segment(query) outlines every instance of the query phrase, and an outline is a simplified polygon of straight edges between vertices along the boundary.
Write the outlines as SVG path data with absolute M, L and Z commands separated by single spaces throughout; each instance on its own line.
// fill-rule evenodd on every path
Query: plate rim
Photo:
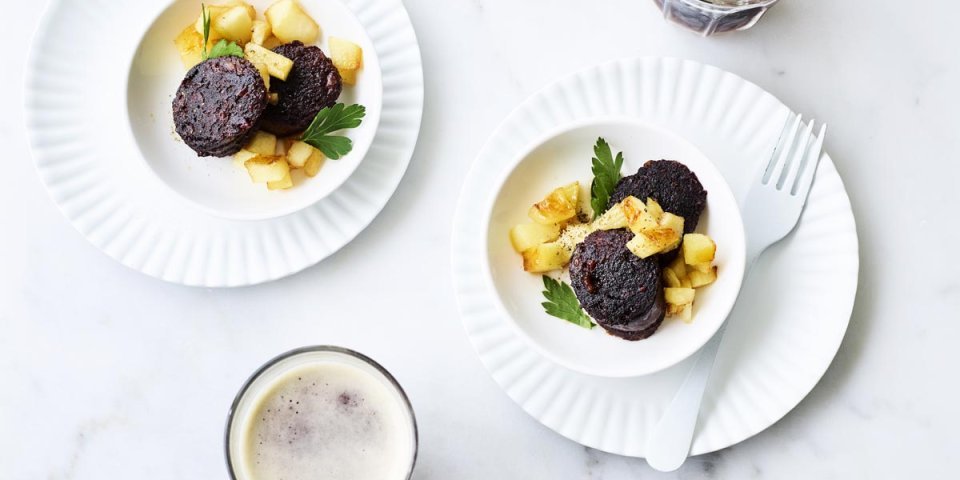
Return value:
M 507 396 L 529 415 L 548 428 L 576 443 L 611 453 L 642 458 L 642 454 L 604 448 L 563 432 L 558 426 L 550 425 L 542 418 L 547 415 L 534 413 L 512 393 L 499 377 L 488 362 L 478 342 L 477 333 L 469 323 L 464 296 L 460 268 L 465 268 L 471 262 L 467 259 L 459 260 L 458 246 L 463 244 L 461 226 L 469 223 L 464 219 L 467 187 L 479 168 L 479 160 L 490 154 L 496 137 L 502 133 L 512 119 L 527 109 L 539 98 L 551 89 L 590 73 L 623 64 L 630 65 L 642 65 L 648 62 L 656 62 L 660 65 L 671 62 L 683 65 L 694 65 L 702 69 L 711 69 L 738 82 L 755 89 L 770 98 L 791 113 L 792 109 L 778 97 L 767 90 L 735 73 L 709 63 L 672 56 L 641 55 L 618 58 L 598 63 L 566 73 L 546 83 L 531 93 L 512 109 L 492 131 L 470 166 L 461 187 L 461 194 L 456 204 L 451 235 L 451 274 L 457 306 L 466 335 L 482 366 Z M 850 276 L 845 283 L 849 289 L 843 296 L 846 305 L 840 313 L 845 320 L 834 341 L 828 347 L 830 356 L 824 367 L 783 411 L 776 414 L 768 424 L 757 427 L 746 426 L 741 433 L 724 442 L 698 448 L 696 441 L 691 450 L 691 456 L 714 452 L 735 445 L 756 435 L 776 424 L 799 405 L 819 383 L 835 359 L 849 326 L 859 287 L 860 261 L 859 235 L 855 216 L 846 186 L 830 155 L 824 150 L 821 166 L 828 165 L 836 172 L 836 179 L 843 194 L 840 200 L 844 211 L 849 217 L 850 229 L 853 239 L 850 255 Z M 553 363 L 553 367 L 564 369 Z

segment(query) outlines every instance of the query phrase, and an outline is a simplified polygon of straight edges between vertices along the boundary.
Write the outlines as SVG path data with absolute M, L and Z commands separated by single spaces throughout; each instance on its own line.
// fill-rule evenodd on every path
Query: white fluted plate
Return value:
M 664 411 L 692 363 L 692 358 L 656 374 L 632 378 L 601 378 L 570 371 L 541 356 L 517 334 L 496 304 L 494 293 L 483 273 L 485 239 L 483 202 L 476 201 L 494 191 L 510 161 L 544 133 L 586 119 L 625 115 L 677 132 L 705 153 L 717 166 L 739 199 L 747 192 L 748 183 L 762 163 L 768 161 L 790 109 L 757 86 L 720 69 L 690 61 L 661 58 L 636 58 L 611 62 L 568 76 L 533 95 L 506 118 L 480 153 L 464 184 L 454 223 L 452 247 L 453 278 L 465 328 L 484 365 L 506 393 L 534 418 L 567 438 L 598 450 L 643 458 L 647 436 Z M 859 265 L 856 228 L 847 193 L 831 159 L 825 153 L 805 211 L 795 232 L 766 253 L 745 283 L 743 295 L 733 313 L 703 405 L 691 453 L 709 453 L 737 443 L 766 429 L 793 409 L 817 383 L 836 354 L 847 327 L 854 302 Z
M 250 285 L 281 278 L 312 266 L 343 247 L 373 221 L 395 191 L 408 166 L 419 134 L 423 103 L 423 80 L 420 52 L 412 25 L 401 0 L 342 0 L 368 35 L 378 57 L 383 83 L 382 110 L 376 134 L 360 165 L 338 189 L 313 205 L 286 216 L 256 221 L 231 220 L 217 217 L 175 193 L 157 177 L 142 158 L 128 123 L 126 82 L 132 55 L 146 31 L 171 0 L 127 1 L 119 0 L 51 1 L 33 41 L 26 79 L 26 119 L 33 155 L 39 174 L 55 203 L 78 230 L 97 247 L 122 264 L 166 281 L 194 286 L 223 287 Z

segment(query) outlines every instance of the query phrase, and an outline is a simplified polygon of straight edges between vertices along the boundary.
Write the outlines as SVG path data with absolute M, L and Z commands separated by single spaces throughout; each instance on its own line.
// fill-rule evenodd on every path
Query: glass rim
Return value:
M 748 4 L 738 5 L 722 5 L 710 3 L 704 0 L 661 0 L 665 3 L 669 1 L 678 1 L 686 4 L 703 11 L 709 11 L 713 13 L 718 13 L 727 14 L 760 7 L 769 7 L 780 0 L 747 0 L 753 2 Z
M 359 360 L 367 364 L 383 376 L 396 390 L 402 400 L 411 421 L 413 440 L 413 449 L 409 467 L 404 479 L 411 480 L 418 456 L 419 446 L 419 433 L 415 414 L 411 403 L 405 391 L 392 374 L 372 358 L 351 349 L 330 345 L 316 345 L 293 349 L 280 354 L 270 359 L 254 371 L 242 385 L 230 406 L 226 421 L 224 437 L 224 451 L 230 480 L 238 480 L 232 463 L 233 459 L 230 450 L 230 438 L 232 431 L 232 425 L 238 405 L 245 396 L 253 383 L 268 370 L 282 361 L 307 353 L 328 352 L 345 355 Z

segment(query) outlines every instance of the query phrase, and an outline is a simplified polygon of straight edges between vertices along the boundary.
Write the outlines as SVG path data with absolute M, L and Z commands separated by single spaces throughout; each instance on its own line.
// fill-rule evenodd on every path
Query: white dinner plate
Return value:
M 403 177 L 418 139 L 423 103 L 423 81 L 420 52 L 410 19 L 400 0 L 342 0 L 362 27 L 374 48 L 382 79 L 382 107 L 379 124 L 366 155 L 344 184 L 318 202 L 296 212 L 275 218 L 245 221 L 220 218 L 179 194 L 144 161 L 128 122 L 127 83 L 132 57 L 145 33 L 170 4 L 170 0 L 134 2 L 118 0 L 51 1 L 33 41 L 26 77 L 26 119 L 33 155 L 39 173 L 55 203 L 79 231 L 96 246 L 126 266 L 167 281 L 195 286 L 220 287 L 251 285 L 291 275 L 321 261 L 354 239 L 382 210 Z M 302 0 L 309 10 L 325 11 L 311 4 L 338 0 Z M 256 0 L 260 11 L 271 2 Z M 197 175 L 211 175 L 210 171 L 200 170 Z M 340 31 L 333 27 L 322 35 Z
M 740 200 L 760 165 L 768 161 L 790 110 L 775 97 L 736 75 L 691 61 L 662 58 L 634 58 L 607 63 L 563 78 L 530 97 L 505 119 L 482 150 L 464 184 L 454 223 L 452 246 L 453 279 L 465 328 L 484 365 L 506 393 L 534 418 L 569 439 L 600 450 L 630 456 L 644 457 L 647 435 L 663 413 L 692 363 L 692 358 L 655 374 L 630 378 L 604 378 L 578 373 L 555 364 L 530 347 L 504 317 L 484 273 L 486 239 L 484 197 L 497 189 L 502 170 L 528 146 L 549 131 L 590 118 L 627 116 L 668 129 L 688 140 L 714 162 Z M 845 188 L 829 156 L 824 154 L 805 212 L 792 235 L 767 251 L 744 284 L 744 293 L 734 311 L 705 398 L 691 454 L 707 453 L 733 445 L 767 428 L 794 408 L 818 382 L 834 357 L 848 325 L 857 285 L 859 263 L 856 227 Z

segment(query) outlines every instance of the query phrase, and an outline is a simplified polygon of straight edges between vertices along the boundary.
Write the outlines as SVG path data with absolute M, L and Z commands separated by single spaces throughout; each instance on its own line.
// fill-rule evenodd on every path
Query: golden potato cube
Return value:
M 696 233 L 683 235 L 683 254 L 685 262 L 690 265 L 705 263 L 709 263 L 714 260 L 716 249 L 716 245 L 712 239 L 707 235 Z
M 240 167 L 244 167 L 245 162 L 254 158 L 258 156 L 258 154 L 244 149 L 236 153 L 233 157 L 233 163 Z
M 635 234 L 634 238 L 629 241 L 626 246 L 632 253 L 641 258 L 646 258 L 656 254 L 666 252 L 674 249 L 679 245 L 680 241 L 679 235 L 671 229 L 662 227 L 652 229 L 643 231 Z
M 308 45 L 316 43 L 319 37 L 319 25 L 307 14 L 303 10 L 296 0 L 279 0 L 265 11 L 265 15 L 271 26 L 274 35 L 285 43 L 289 43 L 298 40 Z
M 274 135 L 264 131 L 257 131 L 249 143 L 244 149 L 257 154 L 268 156 L 274 155 L 276 151 L 277 137 Z
M 356 85 L 357 81 L 357 76 L 358 70 L 338 70 L 339 73 L 344 84 L 349 85 Z
M 703 273 L 708 273 L 714 268 L 711 262 L 706 262 L 702 263 L 699 263 L 691 265 L 688 265 L 688 271 L 697 271 Z
M 317 150 L 313 154 L 307 161 L 303 168 L 305 174 L 310 177 L 315 177 L 318 173 L 325 159 L 321 152 Z
M 267 182 L 267 186 L 268 190 L 283 190 L 288 189 L 293 187 L 293 181 L 290 173 L 288 169 L 286 176 L 280 180 Z
M 628 223 L 629 229 L 634 233 L 639 233 L 657 228 L 658 224 L 657 220 L 652 217 L 649 213 L 646 205 L 639 201 L 636 197 L 630 196 L 622 201 L 621 205 Z
M 516 225 L 511 229 L 509 235 L 511 243 L 515 251 L 520 253 L 544 243 L 555 241 L 560 237 L 560 228 L 556 225 L 545 225 L 534 223 Z
M 646 203 L 647 210 L 650 215 L 659 223 L 660 219 L 664 215 L 664 211 L 660 205 L 657 201 L 651 198 L 647 198 Z
M 272 50 L 279 46 L 285 44 L 280 40 L 272 35 L 266 39 L 262 45 L 265 49 Z
M 258 63 L 252 63 L 257 69 L 259 71 L 260 75 L 264 82 L 266 90 L 269 91 L 270 87 L 270 78 L 271 78 L 268 67 L 266 65 Z
M 244 50 L 245 56 L 252 64 L 264 64 L 268 69 L 270 75 L 281 80 L 286 80 L 293 66 L 293 61 L 264 47 L 251 42 L 246 44 Z
M 579 197 L 579 181 L 556 189 L 541 201 L 533 205 L 527 215 L 536 222 L 547 225 L 564 222 L 576 216 Z
M 675 272 L 671 268 L 663 269 L 663 276 L 664 282 L 667 287 L 680 287 L 682 286 L 681 282 Z
M 281 182 L 289 173 L 289 166 L 283 157 L 271 155 L 257 155 L 259 156 L 246 161 L 244 165 L 254 183 Z
M 561 269 L 570 261 L 569 252 L 563 246 L 556 242 L 552 242 L 539 245 L 526 250 L 522 252 L 523 264 L 524 270 L 531 273 L 541 273 Z
M 210 28 L 208 40 L 214 43 L 221 38 L 215 27 L 218 17 L 231 8 L 231 7 L 219 5 L 206 5 L 205 7 L 210 19 Z M 194 30 L 201 35 L 201 39 L 204 32 L 204 17 L 202 12 L 194 23 Z
M 251 35 L 251 42 L 263 46 L 266 41 L 272 36 L 272 30 L 270 26 L 266 21 L 260 20 L 256 20 L 252 22 Z
M 667 303 L 666 306 L 666 315 L 670 316 L 674 316 L 678 315 L 682 312 L 684 305 L 675 305 Z
M 681 319 L 688 324 L 692 322 L 692 312 L 693 304 L 688 304 L 683 306 L 681 310 L 679 315 Z
M 566 226 L 561 233 L 560 237 L 557 241 L 562 244 L 565 248 L 569 250 L 571 255 L 576 246 L 584 241 L 587 236 L 595 230 L 590 224 L 572 224 Z
M 717 279 L 717 268 L 712 266 L 712 269 L 706 273 L 695 270 L 689 271 L 688 276 L 692 287 L 695 288 L 703 287 L 712 283 Z
M 628 225 L 628 221 L 621 204 L 615 204 L 602 215 L 596 219 L 592 224 L 596 230 L 610 230 L 622 228 L 626 228 Z
M 252 34 L 253 21 L 249 15 L 247 9 L 242 6 L 235 6 L 227 10 L 216 18 L 212 25 L 220 36 L 225 39 L 243 45 L 251 40 Z
M 317 150 L 312 146 L 302 141 L 293 142 L 287 151 L 287 162 L 293 167 L 302 169 L 309 159 Z
M 330 57 L 335 66 L 340 70 L 356 70 L 362 67 L 363 56 L 363 52 L 360 46 L 348 40 L 331 36 L 329 39 Z
M 659 224 L 660 226 L 669 228 L 675 231 L 679 236 L 683 236 L 684 225 L 685 221 L 683 217 L 667 212 L 661 216 Z
M 247 13 L 251 20 L 256 20 L 257 16 L 257 12 L 254 6 L 251 5 L 245 1 L 241 0 L 227 0 L 222 6 L 229 7 L 235 7 L 240 6 L 246 9 Z
M 665 299 L 668 304 L 677 305 L 685 305 L 693 303 L 695 296 L 695 291 L 693 288 L 673 287 L 664 288 Z
M 192 26 L 184 29 L 174 40 L 175 45 L 180 55 L 183 64 L 185 68 L 189 69 L 198 64 L 202 61 L 203 41 L 202 34 L 198 34 Z

